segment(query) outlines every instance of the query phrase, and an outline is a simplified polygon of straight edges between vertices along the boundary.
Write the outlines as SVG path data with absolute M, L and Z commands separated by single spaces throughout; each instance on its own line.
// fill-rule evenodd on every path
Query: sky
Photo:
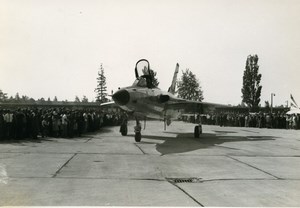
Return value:
M 261 83 L 262 87 L 261 106 L 265 105 L 264 101 L 270 101 L 271 93 L 275 93 L 274 105 L 286 105 L 286 101 L 290 102 L 290 93 L 300 105 L 300 12 L 300 0 L 158 0 L 53 0 L 0 0 L 0 89 L 12 97 L 17 93 L 37 99 L 43 97 L 52 99 L 57 96 L 58 100 L 74 100 L 77 95 L 80 99 L 85 95 L 90 101 L 95 100 L 96 77 L 101 64 L 103 64 L 109 94 L 121 87 L 132 85 L 135 77 L 134 72 L 135 63 L 140 59 L 145 58 L 150 62 L 150 67 L 156 71 L 160 89 L 167 90 L 170 85 L 177 62 L 180 66 L 180 70 L 190 69 L 196 75 L 204 93 L 204 101 L 208 102 L 237 105 L 241 103 L 242 80 L 247 56 L 257 54 L 259 58 L 259 71 L 262 75 Z

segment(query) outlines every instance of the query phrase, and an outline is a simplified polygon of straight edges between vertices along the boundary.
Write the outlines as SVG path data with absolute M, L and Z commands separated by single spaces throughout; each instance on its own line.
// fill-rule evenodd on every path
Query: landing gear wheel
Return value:
M 122 135 L 122 136 L 126 136 L 128 131 L 127 125 L 121 125 L 120 130 L 120 131 Z
M 200 136 L 201 133 L 202 135 L 202 126 L 197 126 L 199 125 L 195 126 L 194 131 L 194 138 L 199 138 Z
M 141 132 L 136 132 L 135 135 L 135 140 L 136 142 L 140 142 L 141 140 Z

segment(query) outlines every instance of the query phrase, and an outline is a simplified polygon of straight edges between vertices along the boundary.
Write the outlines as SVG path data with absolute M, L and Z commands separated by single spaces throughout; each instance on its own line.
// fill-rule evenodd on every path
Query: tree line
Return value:
M 65 103 L 69 102 L 82 103 L 87 103 L 89 102 L 88 98 L 84 95 L 83 96 L 81 99 L 77 96 L 76 95 L 74 101 L 63 100 L 59 101 L 56 95 L 53 99 L 52 101 L 50 97 L 49 97 L 46 99 L 42 97 L 42 98 L 37 99 L 31 98 L 26 95 L 21 95 L 18 93 L 17 92 L 15 96 L 8 96 L 8 94 L 4 92 L 0 89 L 0 102 L 5 103 L 25 103 L 32 104 L 36 103 L 47 104 L 62 102 Z

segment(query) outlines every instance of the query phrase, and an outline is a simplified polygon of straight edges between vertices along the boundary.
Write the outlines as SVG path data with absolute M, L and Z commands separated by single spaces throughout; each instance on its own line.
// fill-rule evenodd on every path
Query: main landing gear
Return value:
M 128 130 L 127 125 L 128 121 L 126 113 L 124 116 L 123 114 L 122 124 L 121 122 L 120 131 L 122 136 L 126 136 L 128 132 Z
M 142 129 L 140 121 L 136 118 L 136 126 L 134 128 L 135 136 L 135 140 L 136 142 L 140 142 L 141 140 L 141 129 Z M 200 138 L 200 136 L 202 133 L 202 126 L 203 125 L 199 124 L 194 127 L 194 138 Z M 123 136 L 126 136 L 128 132 L 127 124 L 127 120 L 126 120 L 121 124 L 120 129 L 120 131 Z
M 201 133 L 202 135 L 202 125 L 200 124 L 196 126 L 195 125 L 194 132 L 194 138 L 199 138 L 200 136 Z
M 120 129 L 121 134 L 122 136 L 126 136 L 128 132 L 127 124 L 121 124 Z
M 136 126 L 134 128 L 135 136 L 135 140 L 136 142 L 140 142 L 141 140 L 141 129 L 142 129 L 140 121 L 136 118 Z M 126 136 L 128 132 L 127 121 L 127 119 L 124 119 L 121 124 L 120 128 L 120 132 L 122 136 Z

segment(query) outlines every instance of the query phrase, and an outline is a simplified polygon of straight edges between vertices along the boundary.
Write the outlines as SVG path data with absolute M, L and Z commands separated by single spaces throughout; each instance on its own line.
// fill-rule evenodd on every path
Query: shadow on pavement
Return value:
M 41 143 L 45 141 L 50 142 L 54 142 L 55 140 L 56 139 L 60 139 L 58 138 L 50 137 L 40 138 L 40 137 L 36 139 L 27 138 L 25 139 L 7 139 L 0 141 L 0 144 L 10 144 L 21 145 L 21 146 L 26 144 L 27 143 Z
M 83 134 L 79 137 L 75 135 L 76 136 L 70 137 L 42 137 L 40 136 L 36 139 L 29 138 L 19 139 L 4 139 L 0 140 L 0 144 L 12 144 L 19 145 L 21 146 L 26 144 L 27 143 L 35 143 L 52 142 L 56 142 L 61 139 L 77 141 L 82 140 L 86 140 L 92 138 L 100 133 L 108 133 L 112 131 L 112 130 L 108 128 L 104 128 L 94 132 L 90 132 Z
M 209 148 L 229 142 L 243 142 L 262 141 L 275 140 L 275 138 L 270 136 L 229 136 L 219 135 L 211 133 L 205 133 L 200 136 L 200 138 L 194 138 L 194 133 L 176 133 L 172 132 L 172 134 L 176 134 L 176 137 L 168 137 L 158 136 L 146 135 L 142 135 L 142 139 L 141 144 L 156 144 L 156 150 L 163 155 L 178 153 L 183 153 L 192 151 L 200 149 L 204 149 Z M 159 140 L 165 141 L 162 143 L 150 142 L 143 141 L 143 137 L 144 139 Z M 239 150 L 234 148 L 227 148 L 230 149 Z

